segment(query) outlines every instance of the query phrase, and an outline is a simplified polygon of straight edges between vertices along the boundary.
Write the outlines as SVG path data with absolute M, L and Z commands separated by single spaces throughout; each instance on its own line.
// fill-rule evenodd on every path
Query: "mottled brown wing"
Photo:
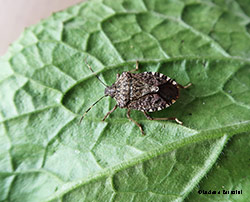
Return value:
M 136 100 L 145 95 L 156 92 L 156 88 L 159 84 L 166 83 L 165 79 L 169 78 L 162 74 L 155 72 L 157 73 L 148 72 L 135 74 L 128 72 L 123 72 L 117 80 L 115 84 L 116 88 L 116 93 L 114 98 L 116 99 L 117 103 L 120 108 L 124 108 L 130 101 Z
M 158 111 L 163 109 L 171 105 L 173 103 L 167 103 L 167 101 L 162 98 L 162 97 L 157 94 L 148 94 L 136 100 L 130 102 L 126 107 L 131 109 L 143 111 L 150 112 Z
M 176 82 L 168 77 L 160 73 L 156 72 L 148 72 L 133 74 L 129 72 L 123 72 L 118 79 L 115 84 L 116 88 L 116 93 L 114 98 L 116 99 L 117 103 L 120 108 L 128 108 L 146 111 L 155 111 L 163 109 L 172 104 L 178 97 L 179 91 Z M 138 104 L 133 103 L 139 101 L 145 101 L 144 98 L 149 99 L 149 103 L 143 103 L 139 108 L 135 108 Z M 151 101 L 152 95 L 157 92 L 156 96 L 156 100 Z M 153 106 L 154 102 L 159 102 L 154 105 Z
M 157 86 L 162 84 L 166 82 L 167 81 L 171 82 L 174 80 L 168 77 L 163 74 L 156 72 L 144 72 L 142 73 L 132 74 L 131 76 L 139 81 L 147 84 L 151 86 L 153 85 L 157 85 Z
M 165 104 L 166 102 L 167 106 L 171 105 L 172 104 L 178 99 L 179 95 L 179 88 L 177 83 L 172 79 L 160 73 L 156 72 L 143 72 L 145 73 L 140 73 L 131 75 L 132 77 L 137 79 L 140 83 L 144 82 L 144 86 L 149 89 L 147 93 L 145 94 L 143 94 L 143 96 L 147 94 L 154 94 L 154 93 L 160 96 L 165 102 L 161 102 L 163 106 L 158 106 L 152 111 L 157 111 L 156 109 L 160 110 L 160 108 L 166 108 Z M 157 86 L 159 88 L 158 89 L 155 93 L 153 90 L 153 86 Z

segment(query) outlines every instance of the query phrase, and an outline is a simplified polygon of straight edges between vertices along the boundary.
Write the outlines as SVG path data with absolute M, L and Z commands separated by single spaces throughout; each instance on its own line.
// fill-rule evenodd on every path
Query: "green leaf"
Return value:
M 199 187 L 195 189 L 189 197 L 187 201 L 230 201 L 248 201 L 250 194 L 247 189 L 250 185 L 249 177 L 250 173 L 249 166 L 249 155 L 250 137 L 248 132 L 233 137 L 229 142 L 225 150 L 223 155 L 221 155 L 220 160 L 213 168 L 208 174 L 207 179 L 203 179 Z M 203 191 L 203 190 L 210 191 L 216 191 L 217 195 L 207 194 L 197 194 L 198 190 Z M 242 190 L 242 194 L 238 193 Z M 232 190 L 235 193 L 231 193 Z
M 243 1 L 215 1 L 127 0 L 114 1 L 110 0 L 93 0 L 72 7 L 64 11 L 56 13 L 49 18 L 25 30 L 19 40 L 12 44 L 8 52 L 0 61 L 1 70 L 0 75 L 0 178 L 0 201 L 163 201 L 181 201 L 187 198 L 192 201 L 213 200 L 212 196 L 198 195 L 196 187 L 199 183 L 203 190 L 219 188 L 223 185 L 228 189 L 239 188 L 243 190 L 243 195 L 238 197 L 230 196 L 232 200 L 237 199 L 244 201 L 249 195 L 248 187 L 247 166 L 236 160 L 241 158 L 244 151 L 244 159 L 249 152 L 250 110 L 250 73 L 249 6 Z M 148 121 L 141 112 L 133 111 L 130 115 L 143 126 L 146 136 L 142 136 L 137 126 L 126 118 L 126 109 L 118 109 L 103 123 L 101 119 L 116 103 L 110 98 L 104 99 L 89 111 L 82 123 L 78 124 L 80 117 L 104 92 L 104 88 L 86 66 L 86 60 L 109 86 L 116 81 L 116 74 L 133 69 L 136 60 L 139 60 L 139 71 L 157 71 L 176 79 L 181 85 L 193 84 L 190 88 L 182 90 L 180 99 L 170 108 L 151 114 L 155 117 L 177 117 L 185 124 L 182 126 L 170 121 Z M 230 181 L 226 181 L 229 172 L 235 173 Z M 231 156 L 227 159 L 222 153 L 223 148 Z M 217 196 L 216 200 L 227 200 L 226 196 Z M 238 148 L 238 153 L 231 155 Z M 223 169 L 218 169 L 217 164 Z

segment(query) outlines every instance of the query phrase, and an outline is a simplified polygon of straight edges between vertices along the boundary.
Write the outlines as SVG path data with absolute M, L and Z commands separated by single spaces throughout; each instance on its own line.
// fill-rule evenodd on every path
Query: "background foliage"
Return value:
M 174 0 L 116 0 L 93 0 L 72 7 L 56 14 L 34 26 L 26 29 L 20 39 L 11 46 L 8 52 L 0 61 L 0 152 L 0 201 L 164 201 L 246 201 L 250 196 L 249 188 L 250 116 L 250 32 L 250 1 L 240 0 Z M 168 121 L 148 121 L 140 112 L 134 111 L 131 116 L 142 124 L 147 135 L 142 137 L 137 127 L 126 119 L 126 110 L 117 109 L 105 122 L 100 122 L 104 115 L 114 106 L 115 102 L 110 98 L 103 100 L 88 113 L 81 125 L 78 124 L 81 114 L 96 100 L 103 95 L 104 88 L 85 65 L 86 57 L 92 67 L 109 86 L 115 81 L 116 74 L 133 69 L 136 60 L 140 60 L 140 71 L 157 71 L 176 79 L 182 85 L 192 82 L 193 86 L 181 92 L 181 97 L 176 104 L 160 112 L 152 113 L 156 117 L 168 117 L 175 116 L 184 122 L 184 126 Z M 196 192 L 200 190 L 243 190 L 243 195 L 200 195 Z

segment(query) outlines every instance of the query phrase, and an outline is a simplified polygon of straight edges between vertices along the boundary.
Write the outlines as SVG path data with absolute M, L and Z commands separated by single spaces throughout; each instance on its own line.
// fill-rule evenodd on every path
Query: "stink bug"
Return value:
M 131 121 L 135 123 L 140 129 L 141 132 L 144 136 L 144 132 L 141 125 L 134 120 L 130 116 L 130 109 L 138 110 L 143 112 L 147 119 L 152 120 L 175 120 L 179 124 L 183 124 L 176 117 L 162 118 L 153 118 L 147 113 L 158 111 L 166 108 L 175 103 L 179 96 L 179 92 L 180 88 L 188 88 L 191 84 L 190 82 L 187 86 L 182 86 L 172 79 L 160 73 L 156 72 L 131 73 L 139 69 L 138 60 L 136 63 L 136 69 L 127 72 L 123 72 L 121 75 L 117 73 L 117 79 L 115 83 L 108 87 L 95 73 L 86 61 L 86 64 L 90 70 L 94 73 L 97 78 L 102 84 L 106 86 L 104 93 L 104 95 L 91 106 L 87 110 L 80 119 L 80 123 L 84 117 L 89 110 L 104 97 L 109 96 L 115 99 L 117 103 L 112 110 L 107 113 L 102 120 L 103 121 L 113 112 L 117 109 L 117 107 L 123 108 L 127 108 L 127 118 Z

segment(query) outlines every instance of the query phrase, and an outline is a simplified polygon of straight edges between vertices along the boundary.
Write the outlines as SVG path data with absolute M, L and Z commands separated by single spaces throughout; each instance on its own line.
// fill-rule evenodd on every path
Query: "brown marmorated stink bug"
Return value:
M 158 111 L 166 108 L 175 103 L 179 96 L 179 88 L 187 88 L 192 84 L 190 83 L 185 86 L 180 85 L 175 81 L 167 76 L 157 72 L 153 72 L 133 73 L 131 72 L 137 71 L 139 67 L 137 60 L 136 65 L 136 69 L 127 72 L 123 72 L 121 75 L 117 73 L 117 79 L 115 83 L 108 87 L 95 73 L 87 62 L 86 63 L 89 69 L 94 73 L 97 78 L 102 84 L 106 86 L 104 95 L 99 99 L 91 106 L 87 110 L 80 119 L 80 123 L 84 117 L 89 110 L 104 97 L 109 96 L 115 99 L 117 103 L 112 110 L 107 113 L 102 120 L 103 121 L 113 112 L 117 109 L 117 107 L 123 108 L 127 108 L 127 118 L 131 121 L 135 123 L 140 129 L 141 132 L 144 136 L 144 132 L 141 125 L 134 120 L 130 116 L 130 109 L 138 110 L 143 112 L 147 119 L 152 120 L 175 120 L 179 124 L 183 124 L 176 117 L 162 118 L 153 118 L 147 113 Z

